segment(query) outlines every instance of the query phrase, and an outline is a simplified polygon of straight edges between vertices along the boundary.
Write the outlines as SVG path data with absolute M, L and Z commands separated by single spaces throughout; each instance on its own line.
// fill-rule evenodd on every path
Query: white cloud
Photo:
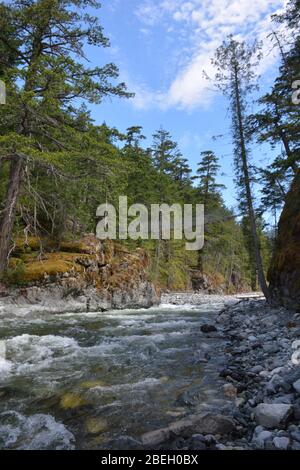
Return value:
M 139 107 L 158 106 L 163 108 L 174 107 L 192 108 L 199 106 L 206 106 L 211 100 L 212 94 L 209 88 L 209 84 L 202 73 L 204 69 L 209 76 L 214 76 L 211 60 L 217 47 L 231 33 L 240 39 L 251 40 L 255 39 L 264 40 L 264 59 L 260 66 L 260 73 L 265 72 L 276 61 L 276 55 L 267 36 L 272 30 L 270 15 L 281 9 L 287 0 L 192 0 L 188 1 L 176 0 L 148 0 L 139 6 L 136 14 L 140 21 L 148 27 L 163 26 L 167 30 L 170 26 L 170 20 L 175 31 L 178 30 L 178 37 L 188 36 L 191 54 L 188 56 L 179 39 L 177 49 L 172 52 L 178 57 L 178 68 L 168 90 L 157 92 L 152 92 L 144 87 L 139 89 L 135 103 Z M 182 56 L 186 59 L 182 66 Z
M 160 7 L 160 6 L 156 4 L 152 1 L 148 0 L 138 7 L 135 13 L 141 22 L 148 26 L 153 26 L 159 22 L 161 20 L 163 11 Z
M 130 78 L 129 74 L 123 70 L 121 77 L 120 76 L 121 80 L 125 82 L 127 86 L 130 91 L 135 93 L 135 97 L 130 100 L 133 105 L 136 109 L 141 110 L 150 109 L 159 107 L 162 108 L 166 108 L 164 103 L 165 99 L 165 93 L 160 91 L 156 91 L 150 90 L 146 84 L 142 83 L 138 83 Z

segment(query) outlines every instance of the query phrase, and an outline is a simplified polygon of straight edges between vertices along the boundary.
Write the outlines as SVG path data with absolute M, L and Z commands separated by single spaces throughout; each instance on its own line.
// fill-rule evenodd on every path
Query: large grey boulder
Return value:
M 261 403 L 256 407 L 255 412 L 255 419 L 257 423 L 266 428 L 274 429 L 286 424 L 291 415 L 292 415 L 293 409 L 292 405 L 286 404 L 271 404 Z
M 299 379 L 293 383 L 293 387 L 298 394 L 300 394 L 300 379 Z
M 273 439 L 273 443 L 276 449 L 281 450 L 287 450 L 290 443 L 290 442 L 289 438 L 285 437 L 276 437 Z
M 183 433 L 199 434 L 210 435 L 218 434 L 223 435 L 227 435 L 234 431 L 236 427 L 234 421 L 230 418 L 222 415 L 209 413 L 205 413 L 203 414 L 187 416 L 181 420 L 172 423 L 167 427 L 148 432 L 141 436 L 141 440 L 144 445 L 149 447 L 160 444 L 169 440 L 174 435 L 180 436 Z

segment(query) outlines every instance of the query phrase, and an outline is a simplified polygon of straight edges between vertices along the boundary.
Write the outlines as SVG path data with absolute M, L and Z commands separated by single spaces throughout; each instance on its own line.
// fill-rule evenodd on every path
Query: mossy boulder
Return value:
M 43 281 L 46 279 L 59 277 L 68 273 L 81 273 L 84 269 L 84 260 L 86 259 L 76 253 L 66 253 L 62 252 L 46 253 L 40 256 L 36 251 L 31 254 L 24 254 L 19 258 L 11 258 L 9 265 L 9 269 L 19 271 L 19 266 L 22 265 L 22 272 L 19 276 L 19 282 L 24 284 Z
M 29 253 L 33 251 L 37 251 L 41 249 L 41 247 L 43 247 L 45 240 L 37 237 L 31 236 L 25 238 L 24 236 L 17 236 L 14 242 L 14 246 L 13 251 L 14 255 L 17 255 L 25 253 Z
M 87 432 L 94 435 L 100 434 L 104 432 L 108 429 L 108 424 L 107 420 L 99 417 L 97 418 L 88 418 L 85 423 Z
M 60 404 L 61 408 L 66 409 L 64 410 L 78 408 L 83 406 L 86 404 L 86 400 L 82 396 L 75 393 L 67 393 L 62 396 L 60 400 Z
M 268 275 L 273 302 L 295 310 L 300 312 L 300 170 L 294 180 L 291 188 L 287 196 L 285 205 L 279 222 L 278 235 L 273 260 Z
M 98 293 L 110 299 L 114 306 L 120 302 L 137 305 L 143 297 L 153 303 L 153 299 L 156 295 L 154 288 L 148 281 L 149 257 L 145 251 L 139 248 L 131 251 L 124 245 L 110 240 L 100 241 L 94 236 L 88 235 L 79 240 L 61 241 L 59 249 L 55 248 L 50 240 L 40 239 L 33 237 L 19 238 L 9 264 L 6 280 L 11 285 L 19 285 L 26 288 L 31 287 L 47 288 L 54 285 L 62 289 L 64 297 L 70 296 L 77 297 L 84 295 L 87 289 L 92 288 Z M 131 300 L 138 298 L 138 302 Z

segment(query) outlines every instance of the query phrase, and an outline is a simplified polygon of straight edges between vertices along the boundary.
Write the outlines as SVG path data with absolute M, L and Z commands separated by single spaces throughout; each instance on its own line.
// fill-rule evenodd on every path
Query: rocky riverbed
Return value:
M 145 437 L 149 444 L 160 442 L 159 448 L 196 449 L 200 450 L 209 449 L 239 449 L 300 450 L 300 314 L 280 308 L 268 307 L 262 298 L 239 300 L 235 305 L 230 304 L 219 312 L 213 323 L 201 327 L 202 332 L 206 331 L 207 337 L 218 334 L 225 340 L 215 344 L 214 358 L 207 356 L 208 361 L 214 361 L 217 355 L 221 364 L 219 375 L 224 381 L 219 392 L 225 400 L 219 408 L 213 407 L 204 414 L 192 415 L 163 430 L 159 430 Z M 168 300 L 174 303 L 186 302 L 186 293 L 181 299 L 178 293 Z M 189 300 L 193 303 L 201 302 L 201 294 L 196 295 Z

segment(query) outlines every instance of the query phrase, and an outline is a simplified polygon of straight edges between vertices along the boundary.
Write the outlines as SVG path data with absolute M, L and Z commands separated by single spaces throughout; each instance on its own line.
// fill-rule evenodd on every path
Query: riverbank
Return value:
M 154 445 L 158 448 L 167 449 L 237 449 L 300 450 L 300 315 L 281 308 L 271 308 L 261 299 L 241 300 L 233 306 L 231 301 L 206 328 L 201 328 L 202 332 L 207 330 L 207 336 L 220 335 L 224 341 L 215 343 L 214 356 L 207 354 L 208 360 L 222 364 L 217 373 L 223 382 L 219 389 L 220 401 L 219 406 L 210 406 L 207 412 L 188 416 L 165 429 L 158 430 L 143 437 L 148 446 Z M 180 302 L 180 294 L 177 298 L 168 301 Z
M 0 283 L 0 308 L 5 308 L 8 312 L 16 309 L 45 311 L 54 313 L 75 312 L 99 312 L 113 309 L 140 308 L 147 308 L 159 304 L 160 298 L 159 291 L 149 279 L 148 271 L 150 267 L 150 260 L 148 254 L 140 248 L 130 251 L 119 244 L 109 240 L 102 242 L 98 240 L 92 235 L 87 235 L 81 239 L 67 242 L 61 242 L 59 250 L 47 239 L 43 240 L 33 237 L 17 239 L 5 278 Z
M 57 314 L 71 312 L 79 313 L 100 312 L 108 311 L 114 309 L 129 309 L 148 308 L 160 304 L 160 297 L 153 284 L 145 280 L 139 280 L 134 288 L 126 286 L 123 288 L 117 287 L 113 289 L 108 289 L 100 290 L 91 286 L 85 288 L 76 292 L 58 284 L 49 284 L 45 286 L 37 286 L 18 288 L 11 288 L 6 290 L 5 295 L 0 296 L 0 311 L 4 311 L 8 314 L 13 313 L 17 310 L 21 314 L 29 311 L 42 312 L 46 312 Z

